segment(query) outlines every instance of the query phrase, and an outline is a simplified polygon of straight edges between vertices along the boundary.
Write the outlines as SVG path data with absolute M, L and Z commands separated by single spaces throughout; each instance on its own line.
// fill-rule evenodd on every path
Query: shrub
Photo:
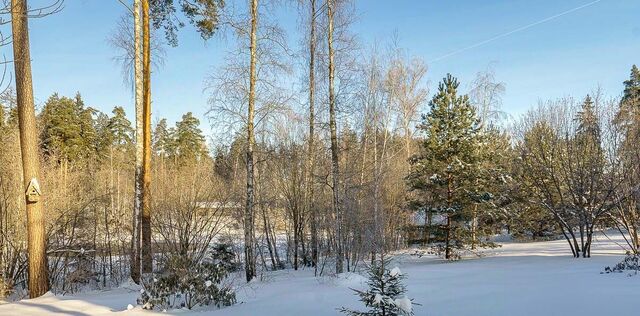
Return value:
M 233 305 L 236 301 L 235 293 L 230 284 L 223 284 L 229 273 L 236 265 L 228 246 L 220 244 L 213 249 L 209 258 L 197 261 L 190 257 L 176 255 L 169 257 L 161 274 L 147 276 L 143 279 L 144 288 L 141 293 L 138 303 L 146 309 L 158 308 L 162 309 L 181 308 L 185 307 L 191 309 L 196 306 L 213 305 L 219 307 Z
M 636 254 L 628 252 L 622 261 L 611 267 L 606 266 L 603 273 L 621 273 L 629 271 L 629 275 L 636 275 L 640 270 L 640 254 Z

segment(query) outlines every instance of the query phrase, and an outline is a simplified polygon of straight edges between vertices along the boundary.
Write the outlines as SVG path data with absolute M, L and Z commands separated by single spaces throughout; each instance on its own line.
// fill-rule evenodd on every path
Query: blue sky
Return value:
M 506 84 L 503 109 L 516 116 L 543 99 L 556 98 L 569 95 L 581 97 L 600 85 L 608 95 L 616 96 L 622 91 L 622 81 L 627 78 L 631 65 L 640 61 L 640 0 L 601 0 L 583 8 L 471 49 L 431 62 L 440 57 L 561 13 L 593 2 L 593 0 L 412 0 L 381 1 L 356 0 L 358 18 L 353 28 L 364 48 L 375 41 L 384 43 L 396 32 L 401 46 L 411 55 L 423 58 L 429 66 L 427 78 L 431 92 L 448 71 L 458 77 L 464 86 L 491 63 L 498 79 Z M 112 58 L 117 54 L 106 40 L 125 10 L 117 0 L 66 0 L 64 10 L 58 14 L 30 22 L 35 101 L 40 105 L 54 92 L 71 96 L 80 91 L 86 104 L 107 112 L 115 105 L 123 106 L 131 118 L 133 111 L 131 88 L 123 84 L 119 65 Z M 231 43 L 218 38 L 205 43 L 191 27 L 185 27 L 179 34 L 180 45 L 176 48 L 167 47 L 165 65 L 152 74 L 153 113 L 155 117 L 166 117 L 173 123 L 189 110 L 202 119 L 204 131 L 211 130 L 203 116 L 207 109 L 207 94 L 203 91 L 205 78 L 220 62 Z M 279 10 L 280 20 L 291 38 L 291 43 L 297 43 L 295 4 L 290 4 L 288 8 Z M 31 0 L 33 6 L 47 0 Z

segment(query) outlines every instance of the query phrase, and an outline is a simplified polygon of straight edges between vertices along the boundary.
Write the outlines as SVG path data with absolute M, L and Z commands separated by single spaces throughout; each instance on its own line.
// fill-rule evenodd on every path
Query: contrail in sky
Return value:
M 469 50 L 486 44 L 513 34 L 530 28 L 538 25 L 552 20 L 571 13 L 590 6 L 602 1 L 603 0 L 596 0 L 585 4 L 557 14 L 532 23 L 515 29 L 505 33 L 501 34 L 495 36 L 477 43 L 448 53 L 432 60 L 429 62 L 431 63 L 439 61 L 449 57 Z

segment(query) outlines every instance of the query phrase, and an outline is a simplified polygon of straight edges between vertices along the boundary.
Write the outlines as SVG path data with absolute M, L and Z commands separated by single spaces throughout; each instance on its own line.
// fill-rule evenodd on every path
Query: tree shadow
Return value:
M 61 315 L 78 316 L 90 316 L 90 314 L 72 310 L 67 310 L 63 309 L 47 304 L 41 304 L 34 302 L 25 301 L 21 301 L 19 304 L 28 306 L 41 309 L 46 311 L 47 312 Z

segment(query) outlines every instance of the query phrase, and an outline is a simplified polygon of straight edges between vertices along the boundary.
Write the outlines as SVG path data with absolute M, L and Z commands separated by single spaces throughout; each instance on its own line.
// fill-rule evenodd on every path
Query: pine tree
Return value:
M 57 94 L 53 94 L 46 102 L 40 117 L 43 126 L 41 135 L 42 145 L 45 153 L 52 154 L 58 154 L 63 159 L 67 161 L 75 161 L 88 156 L 92 151 L 96 135 L 95 132 L 92 115 L 93 109 L 85 107 L 80 94 L 77 94 L 73 99 L 66 97 L 61 97 Z
M 492 234 L 497 229 L 502 228 L 502 224 L 508 219 L 513 207 L 515 186 L 510 174 L 514 153 L 511 146 L 511 140 L 508 134 L 492 125 L 483 127 L 480 137 L 481 141 L 478 147 L 478 161 L 471 167 L 475 176 L 473 186 L 469 192 L 472 200 L 471 211 L 471 249 L 487 246 L 491 247 L 496 245 L 489 242 L 483 242 L 481 238 Z
M 199 128 L 200 121 L 191 114 L 191 111 L 182 116 L 182 120 L 176 123 L 175 134 L 174 132 L 175 153 L 180 160 L 198 160 L 207 154 L 206 149 L 205 138 L 202 132 Z
M 112 132 L 114 145 L 121 147 L 128 147 L 132 145 L 134 132 L 130 121 L 126 117 L 125 110 L 121 107 L 115 107 L 112 112 L 113 116 L 109 120 L 109 128 Z
M 112 131 L 110 127 L 110 117 L 106 114 L 101 112 L 97 112 L 94 121 L 94 130 L 96 131 L 97 139 L 95 143 L 93 148 L 98 157 L 102 158 L 106 158 L 109 154 L 110 148 L 114 141 L 114 137 Z
M 480 130 L 474 107 L 470 104 L 469 99 L 466 95 L 459 96 L 457 90 L 460 83 L 449 73 L 440 84 L 437 93 L 430 102 L 430 111 L 422 118 L 423 122 L 417 127 L 426 135 L 422 144 L 423 153 L 412 160 L 412 168 L 408 178 L 408 183 L 411 189 L 433 194 L 433 200 L 428 203 L 424 200 L 416 202 L 422 207 L 434 209 L 445 217 L 446 223 L 443 228 L 444 232 L 444 253 L 446 259 L 454 259 L 452 248 L 462 248 L 469 243 L 470 233 L 463 223 L 469 220 L 470 206 L 472 199 L 466 192 L 471 192 L 475 190 L 477 175 L 476 171 L 480 158 L 478 150 L 481 139 Z
M 28 21 L 31 13 L 26 0 L 13 0 L 11 4 L 11 15 L 13 58 L 19 127 L 23 181 L 25 191 L 32 185 L 38 186 L 40 175 L 40 168 L 35 109 L 33 97 L 33 89 L 29 40 L 29 32 Z M 40 190 L 38 190 L 38 194 L 31 199 L 25 197 L 27 220 L 28 244 L 28 285 L 30 298 L 38 297 L 49 291 L 46 247 L 45 213 L 43 208 L 44 200 L 39 198 Z
M 368 289 L 364 291 L 354 290 L 361 300 L 369 310 L 364 312 L 347 309 L 343 307 L 339 310 L 344 314 L 352 316 L 405 316 L 414 315 L 412 308 L 413 302 L 405 296 L 406 292 L 406 288 L 402 282 L 405 278 L 400 269 L 396 267 L 390 270 L 386 268 L 390 263 L 389 259 L 383 258 L 375 261 L 367 270 L 368 274 Z
M 221 0 L 150 0 L 151 14 L 153 21 L 153 25 L 155 29 L 163 28 L 165 31 L 165 36 L 169 44 L 176 47 L 178 43 L 177 33 L 178 29 L 184 27 L 184 22 L 180 21 L 176 14 L 178 10 L 176 5 L 184 15 L 200 34 L 203 39 L 210 39 L 218 28 L 220 11 L 224 6 L 225 2 Z
M 168 128 L 167 119 L 161 119 L 156 125 L 153 134 L 153 149 L 155 154 L 162 157 L 166 157 L 171 155 L 172 151 L 172 142 L 173 135 L 172 130 Z

